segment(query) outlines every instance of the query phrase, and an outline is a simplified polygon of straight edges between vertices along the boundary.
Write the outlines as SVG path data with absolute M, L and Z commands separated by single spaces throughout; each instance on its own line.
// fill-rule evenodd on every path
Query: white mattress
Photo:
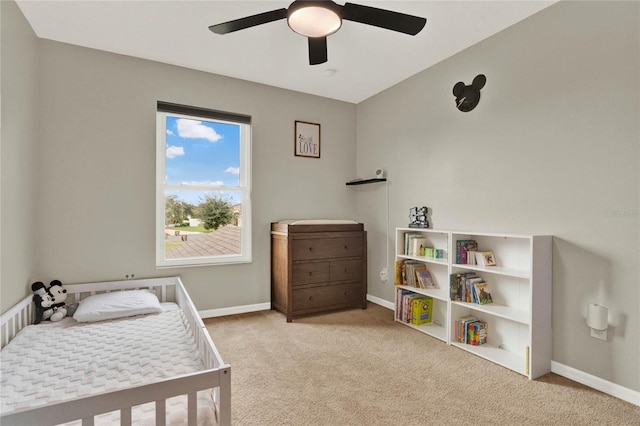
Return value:
M 174 309 L 160 313 L 93 323 L 78 323 L 70 318 L 54 323 L 43 323 L 26 327 L 0 352 L 0 379 L 2 400 L 0 409 L 2 413 L 28 408 L 153 382 L 162 379 L 203 370 L 204 366 L 182 311 Z M 167 413 L 171 412 L 171 403 L 171 399 L 167 405 Z M 148 408 L 153 419 L 153 407 Z M 178 417 L 186 418 L 186 413 Z

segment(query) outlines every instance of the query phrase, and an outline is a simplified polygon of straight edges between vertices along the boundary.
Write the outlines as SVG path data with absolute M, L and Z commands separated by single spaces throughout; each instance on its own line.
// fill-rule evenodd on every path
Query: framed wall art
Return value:
M 316 158 L 320 158 L 320 124 L 301 121 L 295 121 L 294 155 L 296 156 Z

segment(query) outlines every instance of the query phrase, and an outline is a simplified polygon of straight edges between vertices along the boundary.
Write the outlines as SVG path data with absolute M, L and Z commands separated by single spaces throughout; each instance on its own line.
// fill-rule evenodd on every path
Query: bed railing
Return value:
M 0 348 L 3 347 L 13 339 L 20 330 L 33 322 L 33 309 L 32 296 L 28 296 L 15 305 L 0 317 L 0 333 L 1 343 Z
M 121 425 L 131 425 L 131 407 L 155 401 L 156 407 L 156 425 L 166 425 L 166 399 L 181 395 L 187 395 L 188 425 L 197 425 L 197 392 L 201 390 L 212 389 L 218 425 L 231 425 L 231 370 L 229 365 L 224 363 L 193 303 L 189 297 L 179 277 L 145 279 L 65 285 L 72 302 L 77 302 L 90 295 L 105 292 L 150 288 L 155 290 L 160 302 L 172 301 L 179 305 L 185 315 L 205 367 L 204 371 L 184 375 L 141 386 L 134 387 L 31 409 L 22 410 L 3 415 L 0 423 L 4 425 L 49 424 L 57 424 L 82 419 L 82 426 L 93 425 L 96 415 L 120 410 Z M 21 329 L 32 323 L 33 319 L 32 297 L 28 296 L 0 317 L 0 326 L 3 347 L 10 342 Z

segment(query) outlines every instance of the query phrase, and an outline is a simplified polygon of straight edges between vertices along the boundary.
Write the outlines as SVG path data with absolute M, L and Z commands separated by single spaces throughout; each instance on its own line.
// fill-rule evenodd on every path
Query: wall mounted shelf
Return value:
M 358 180 L 346 182 L 346 185 L 359 185 L 372 183 L 379 182 L 384 182 L 388 180 L 385 178 L 370 178 L 372 179 L 368 179 Z

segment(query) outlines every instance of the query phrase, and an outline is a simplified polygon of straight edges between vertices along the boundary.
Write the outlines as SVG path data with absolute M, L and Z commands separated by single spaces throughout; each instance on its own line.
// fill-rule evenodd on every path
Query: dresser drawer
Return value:
M 362 281 L 363 265 L 362 260 L 353 260 L 339 261 L 335 260 L 330 262 L 330 279 L 332 282 L 337 281 Z
M 363 252 L 362 241 L 362 237 L 342 237 L 340 238 L 314 238 L 293 240 L 292 245 L 292 254 L 293 260 L 302 260 L 319 259 L 339 257 L 362 256 Z
M 309 263 L 297 263 L 292 265 L 292 279 L 291 281 L 292 287 L 308 284 L 327 282 L 330 280 L 330 266 L 329 262 L 311 262 Z
M 362 285 L 357 283 L 332 285 L 298 289 L 293 291 L 293 301 L 294 311 L 304 311 L 322 308 L 352 306 L 358 304 L 362 299 Z

